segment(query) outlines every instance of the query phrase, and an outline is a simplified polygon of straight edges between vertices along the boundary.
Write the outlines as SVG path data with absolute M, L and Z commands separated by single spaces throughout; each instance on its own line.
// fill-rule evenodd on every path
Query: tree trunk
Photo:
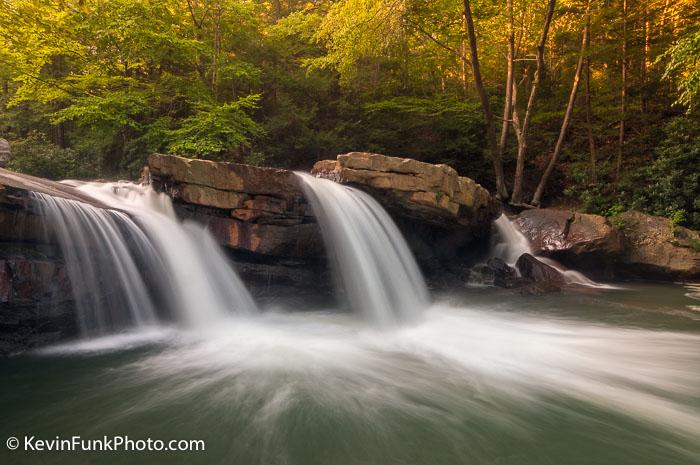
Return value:
M 525 161 L 527 154 L 528 142 L 528 132 L 537 93 L 544 69 L 544 51 L 553 15 L 556 2 L 555 0 L 549 0 L 542 31 L 538 42 L 536 55 L 537 65 L 534 78 L 532 82 L 530 92 L 523 120 L 518 133 L 518 149 L 512 199 L 512 203 L 516 205 L 522 203 L 522 189 L 524 174 Z
M 508 32 L 507 72 L 503 118 L 498 149 L 500 159 L 502 160 L 504 155 L 508 136 L 508 130 L 512 116 L 513 102 L 514 59 L 515 44 L 514 31 L 513 0 L 507 0 L 507 7 L 509 19 Z
M 590 56 L 591 52 L 590 39 L 590 15 L 588 15 L 586 19 L 589 31 L 586 43 L 586 69 L 585 76 L 586 80 L 585 85 L 585 106 L 586 120 L 589 150 L 590 168 L 590 176 L 589 180 L 592 185 L 597 183 L 597 159 L 594 135 L 593 136 L 592 116 L 591 103 L 590 74 Z
M 641 60 L 641 69 L 640 69 L 642 85 L 641 100 L 641 109 L 642 113 L 647 113 L 648 109 L 647 87 L 647 80 L 648 68 L 650 64 L 650 27 L 649 12 L 645 3 L 643 9 L 643 21 L 642 25 L 643 35 L 643 42 L 644 52 L 643 57 Z
M 470 59 L 475 87 L 479 96 L 486 126 L 487 138 L 494 168 L 496 183 L 497 196 L 506 201 L 508 197 L 508 191 L 504 181 L 503 165 L 502 160 L 499 155 L 494 116 L 490 105 L 488 95 L 482 79 L 478 57 L 477 41 L 470 4 L 470 0 L 463 0 L 464 15 L 467 31 L 471 60 Z
M 537 206 L 539 205 L 548 180 L 555 166 L 562 149 L 570 122 L 575 102 L 587 46 L 589 31 L 590 0 L 586 4 L 585 21 L 582 40 L 581 51 L 578 61 L 568 102 L 558 139 L 551 157 L 541 178 L 534 195 L 531 203 Z
M 626 109 L 627 104 L 626 100 L 627 94 L 627 26 L 628 4 L 627 0 L 623 0 L 623 32 L 621 56 L 621 95 L 620 106 L 621 114 L 619 128 L 618 150 L 616 163 L 615 176 L 615 189 L 617 189 L 620 180 L 625 141 Z

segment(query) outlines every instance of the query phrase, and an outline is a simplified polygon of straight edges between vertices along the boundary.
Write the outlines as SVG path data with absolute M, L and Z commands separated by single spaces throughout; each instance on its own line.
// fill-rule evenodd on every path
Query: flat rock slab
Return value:
M 312 174 L 369 191 L 386 207 L 398 215 L 411 217 L 431 224 L 449 229 L 471 229 L 470 234 L 476 235 L 480 231 L 488 233 L 491 222 L 499 212 L 499 206 L 486 189 L 467 177 L 460 176 L 453 168 L 443 164 L 430 164 L 407 158 L 391 157 L 379 154 L 359 152 L 352 152 L 346 154 L 338 155 L 336 160 L 325 160 L 317 162 L 312 169 Z

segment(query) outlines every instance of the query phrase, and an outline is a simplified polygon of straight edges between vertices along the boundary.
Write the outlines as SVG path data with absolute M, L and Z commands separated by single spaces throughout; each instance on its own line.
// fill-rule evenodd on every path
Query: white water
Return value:
M 614 289 L 614 287 L 596 282 L 590 279 L 580 272 L 566 268 L 556 261 L 549 258 L 535 255 L 531 246 L 528 240 L 505 214 L 501 214 L 494 222 L 497 233 L 497 241 L 493 247 L 493 255 L 499 258 L 512 267 L 514 267 L 519 257 L 523 254 L 527 253 L 533 255 L 537 260 L 554 268 L 562 274 L 566 283 L 597 288 L 609 288 Z
M 79 318 L 83 334 L 105 333 L 123 326 L 143 326 L 157 323 L 154 299 L 171 314 L 175 321 L 191 326 L 208 326 L 232 314 L 249 314 L 258 312 L 254 301 L 209 233 L 196 224 L 181 223 L 176 219 L 170 199 L 166 195 L 157 193 L 149 186 L 129 183 L 70 183 L 94 199 L 121 211 L 100 209 L 78 202 L 36 194 L 51 226 L 55 224 L 58 240 L 65 258 L 74 292 L 79 305 Z
M 56 237 L 64 258 L 76 304 L 78 324 L 83 335 L 98 334 L 130 326 L 140 326 L 153 324 L 157 321 L 155 307 L 146 284 L 139 273 L 139 263 L 130 250 L 131 243 L 143 253 L 142 258 L 155 255 L 151 244 L 142 232 L 127 215 L 121 212 L 101 209 L 78 202 L 35 193 L 39 207 Z
M 249 435 L 273 440 L 283 436 L 280 430 L 286 418 L 311 400 L 325 412 L 330 411 L 381 435 L 392 431 L 386 412 L 400 412 L 400 418 L 426 422 L 446 434 L 456 429 L 454 440 L 478 454 L 480 441 L 495 441 L 500 434 L 528 437 L 532 432 L 529 418 L 537 412 L 554 411 L 555 415 L 586 420 L 592 408 L 622 416 L 639 424 L 657 428 L 687 446 L 700 437 L 700 370 L 700 337 L 696 334 L 628 328 L 500 311 L 493 308 L 457 308 L 436 304 L 428 310 L 422 322 L 390 331 L 378 331 L 356 324 L 340 315 L 307 313 L 267 314 L 259 318 L 213 328 L 205 333 L 183 333 L 154 336 L 165 347 L 120 369 L 117 386 L 142 385 L 154 390 L 140 401 L 137 412 L 196 401 L 198 409 L 232 409 L 231 415 L 241 414 L 239 409 L 252 408 Z M 460 434 L 457 426 L 466 418 L 478 425 L 469 437 Z M 98 351 L 114 342 L 110 336 L 105 342 L 73 348 L 77 351 Z M 482 456 L 464 463 L 491 463 Z M 153 389 L 153 384 L 164 386 L 168 389 Z M 57 353 L 70 352 L 60 346 Z M 123 341 L 128 348 L 133 340 Z
M 417 318 L 427 306 L 429 301 L 427 288 L 416 262 L 406 242 L 390 217 L 377 201 L 362 191 L 303 173 L 297 173 L 319 223 L 341 285 L 353 310 L 364 314 L 366 318 L 379 325 L 385 326 Z

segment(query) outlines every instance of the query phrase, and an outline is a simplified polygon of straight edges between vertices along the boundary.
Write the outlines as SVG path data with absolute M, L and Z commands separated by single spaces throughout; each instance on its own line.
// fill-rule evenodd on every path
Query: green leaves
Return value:
M 677 79 L 679 95 L 676 102 L 685 106 L 690 111 L 696 110 L 700 105 L 700 30 L 696 30 L 694 33 L 689 33 L 666 51 L 661 57 L 661 59 L 667 59 L 664 75 L 665 79 Z
M 180 127 L 170 132 L 171 141 L 169 145 L 169 152 L 175 154 L 201 158 L 229 153 L 234 155 L 251 144 L 249 140 L 262 136 L 263 128 L 251 118 L 249 113 L 256 108 L 260 98 L 258 94 L 249 96 L 221 105 L 199 105 L 194 114 L 181 121 Z

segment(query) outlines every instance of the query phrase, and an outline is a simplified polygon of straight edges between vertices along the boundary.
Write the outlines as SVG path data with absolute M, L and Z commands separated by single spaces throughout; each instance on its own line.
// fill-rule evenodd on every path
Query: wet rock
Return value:
M 519 279 L 515 269 L 507 264 L 501 258 L 491 257 L 484 263 L 479 264 L 469 269 L 467 280 L 473 284 L 491 285 L 499 287 L 510 288 L 518 285 Z
M 700 279 L 700 234 L 696 231 L 681 227 L 673 227 L 670 220 L 666 218 L 648 215 L 634 211 L 628 211 L 615 218 L 622 230 L 625 240 L 625 251 L 618 264 L 617 270 L 620 275 L 628 277 L 660 279 Z
M 572 268 L 592 271 L 599 275 L 606 275 L 615 262 L 623 254 L 623 242 L 621 233 L 604 217 L 597 215 L 586 214 L 554 209 L 533 209 L 524 211 L 515 218 L 514 223 L 530 242 L 535 253 L 549 256 Z
M 70 283 L 63 263 L 44 259 L 27 258 L 33 253 L 20 253 L 15 249 L 15 256 L 0 259 L 0 356 L 21 352 L 31 348 L 73 336 L 77 333 L 75 312 Z
M 517 274 L 514 268 L 505 263 L 504 261 L 498 258 L 491 258 L 487 261 L 487 265 L 493 272 L 493 285 L 501 287 L 512 287 L 517 279 Z
M 521 293 L 528 294 L 538 294 L 559 291 L 565 284 L 564 276 L 557 270 L 551 266 L 540 261 L 531 254 L 526 253 L 520 256 L 515 265 L 520 273 L 523 284 L 521 289 Z

